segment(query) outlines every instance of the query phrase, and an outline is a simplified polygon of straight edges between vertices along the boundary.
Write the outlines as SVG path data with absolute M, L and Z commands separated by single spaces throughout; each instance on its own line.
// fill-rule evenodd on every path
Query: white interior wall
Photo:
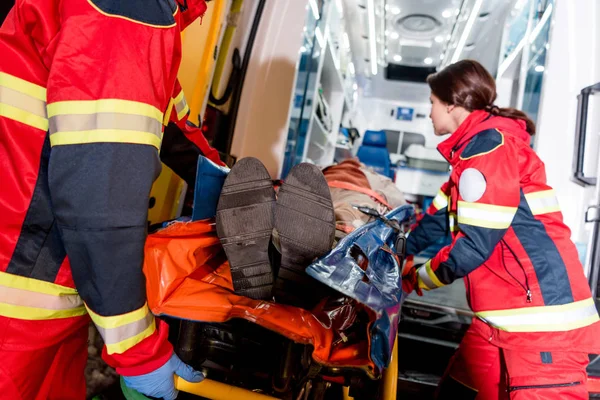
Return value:
M 582 88 L 600 81 L 600 23 L 600 5 L 597 0 L 556 0 L 543 87 L 536 142 L 536 151 L 545 163 L 549 184 L 555 188 L 566 223 L 572 230 L 572 239 L 578 242 L 586 242 L 589 234 L 584 218 L 587 207 L 592 201 L 594 196 L 594 188 L 583 188 L 570 180 L 573 155 L 577 105 L 577 96 Z M 598 116 L 590 108 L 590 142 L 586 156 L 588 160 L 598 162 L 597 137 L 599 130 Z M 596 136 L 594 142 L 591 135 Z
M 297 72 L 298 55 L 302 44 L 302 35 L 307 10 L 308 0 L 278 0 L 265 7 L 258 30 L 244 83 L 239 112 L 237 118 L 231 153 L 238 158 L 255 157 L 261 160 L 273 178 L 278 178 L 281 174 L 288 131 L 290 110 Z

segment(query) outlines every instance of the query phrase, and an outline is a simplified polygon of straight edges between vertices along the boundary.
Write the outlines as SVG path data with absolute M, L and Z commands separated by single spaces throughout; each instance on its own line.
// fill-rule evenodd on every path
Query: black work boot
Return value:
M 249 157 L 239 160 L 232 168 L 223 185 L 217 208 L 216 222 L 217 234 L 223 246 L 230 265 L 233 284 L 235 293 L 244 296 L 256 299 L 268 300 L 272 298 L 273 275 L 268 253 L 273 226 L 273 220 L 275 201 L 275 193 L 270 175 L 264 166 L 258 159 Z
M 331 250 L 335 233 L 335 217 L 329 187 L 320 169 L 312 164 L 302 163 L 293 167 L 278 192 L 275 209 L 274 226 L 274 240 L 281 255 L 281 259 L 277 276 L 275 280 L 274 293 L 276 301 L 308 309 L 314 307 L 320 300 L 331 292 L 328 288 L 306 274 L 305 269 L 317 258 L 323 256 Z

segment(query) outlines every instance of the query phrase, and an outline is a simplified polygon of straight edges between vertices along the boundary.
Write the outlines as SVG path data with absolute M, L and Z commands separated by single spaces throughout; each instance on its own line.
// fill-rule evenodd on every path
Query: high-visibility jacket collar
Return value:
M 483 110 L 474 110 L 463 122 L 454 133 L 453 133 L 444 141 L 439 144 L 437 148 L 441 155 L 446 158 L 449 163 L 454 166 L 458 162 L 460 154 L 466 145 L 474 136 L 483 131 L 489 129 L 499 129 L 504 134 L 512 135 L 518 137 L 527 142 L 531 139 L 526 130 L 526 126 L 524 121 L 498 116 L 493 116 L 489 113 Z

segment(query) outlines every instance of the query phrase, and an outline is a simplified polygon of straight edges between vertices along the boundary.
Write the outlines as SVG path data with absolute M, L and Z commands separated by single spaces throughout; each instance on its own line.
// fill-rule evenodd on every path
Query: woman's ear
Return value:
M 446 106 L 447 110 L 447 113 L 451 113 L 455 108 L 455 105 L 451 104 L 453 105 L 448 105 Z

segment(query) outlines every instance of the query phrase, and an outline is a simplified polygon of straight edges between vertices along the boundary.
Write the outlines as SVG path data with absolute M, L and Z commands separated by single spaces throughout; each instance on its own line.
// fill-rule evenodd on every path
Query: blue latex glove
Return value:
M 147 396 L 169 400 L 175 400 L 179 392 L 175 389 L 174 382 L 174 375 L 177 375 L 187 381 L 192 382 L 199 382 L 204 379 L 204 375 L 200 372 L 195 370 L 181 361 L 177 355 L 173 354 L 167 363 L 154 371 L 143 375 L 135 376 L 123 376 L 123 380 L 128 387 L 137 391 Z

